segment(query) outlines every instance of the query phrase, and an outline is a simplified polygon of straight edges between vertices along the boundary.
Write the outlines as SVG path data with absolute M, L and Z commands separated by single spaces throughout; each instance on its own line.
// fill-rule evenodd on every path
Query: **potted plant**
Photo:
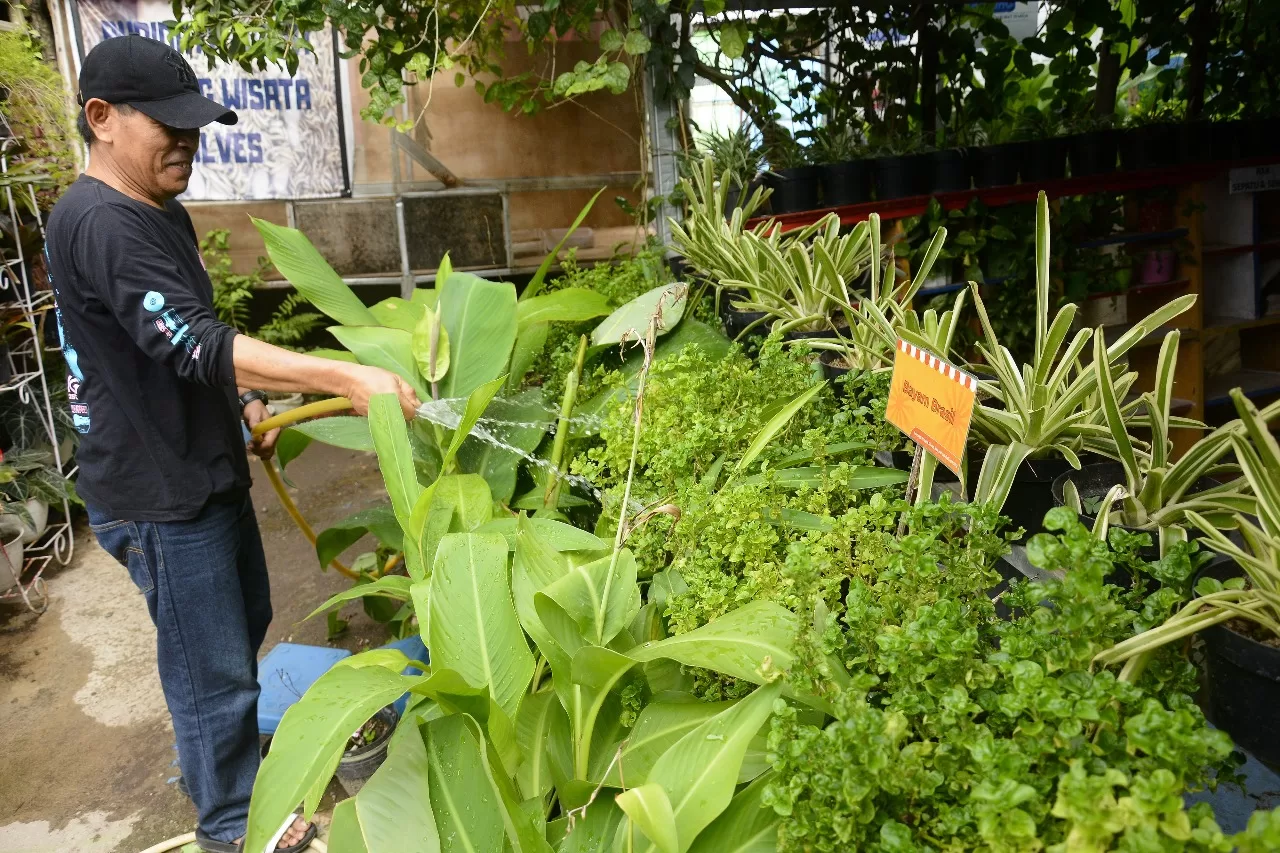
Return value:
M 813 151 L 790 136 L 783 136 L 766 151 L 769 169 L 764 176 L 765 184 L 773 189 L 772 212 L 776 214 L 813 210 L 819 206 L 819 194 L 821 171 L 812 161 Z
M 710 131 L 698 138 L 699 146 L 718 167 L 717 171 L 727 174 L 728 185 L 725 194 L 725 215 L 730 214 L 743 198 L 743 189 L 749 190 L 758 184 L 764 161 L 763 152 L 758 140 L 759 135 L 752 124 L 745 123 L 739 127 L 728 132 Z
M 35 542 L 47 527 L 49 505 L 59 505 L 65 500 L 75 501 L 74 491 L 64 476 L 54 467 L 52 454 L 47 451 L 35 449 L 15 449 L 3 454 L 0 464 L 0 530 L 18 532 L 23 543 Z
M 1205 436 L 1183 457 L 1173 460 L 1170 430 L 1178 428 L 1204 429 L 1203 423 L 1171 414 L 1180 334 L 1177 330 L 1167 332 L 1158 355 L 1154 388 L 1127 404 L 1118 394 L 1111 366 L 1105 356 L 1105 337 L 1101 329 L 1094 334 L 1095 360 L 1098 371 L 1098 398 L 1117 451 L 1117 462 L 1096 462 L 1062 474 L 1053 484 L 1055 502 L 1075 510 L 1103 536 L 1110 526 L 1154 534 L 1156 549 L 1143 555 L 1153 560 L 1168 552 L 1170 545 L 1188 539 L 1188 512 L 1196 512 L 1220 528 L 1233 527 L 1235 514 L 1254 515 L 1257 503 L 1242 475 L 1221 483 L 1209 477 L 1239 472 L 1238 467 L 1223 464 L 1232 451 L 1232 436 L 1244 432 L 1241 420 L 1234 421 Z M 1150 444 L 1137 442 L 1129 433 L 1136 425 L 1151 431 Z M 1267 417 L 1280 416 L 1280 402 L 1268 408 Z
M 1016 122 L 1006 115 L 979 122 L 975 134 L 975 140 L 979 145 L 971 150 L 974 187 L 983 188 L 1012 185 L 1017 183 L 1030 147 L 1027 142 L 1018 139 L 1018 128 Z
M 923 153 L 924 146 L 920 138 L 901 134 L 887 134 L 877 143 L 873 144 L 876 155 L 871 164 L 877 200 L 882 201 L 925 194 L 929 189 L 931 178 L 931 166 L 928 153 Z
M 386 759 L 389 743 L 399 720 L 399 715 L 394 707 L 389 705 L 379 711 L 367 721 L 349 738 L 335 771 L 337 779 L 349 796 L 354 797 Z
M 938 130 L 936 146 L 928 153 L 931 177 L 928 192 L 932 193 L 961 191 L 970 189 L 972 184 L 970 167 L 969 148 L 962 143 L 959 134 L 950 133 L 945 129 Z
M 1050 83 L 1050 76 L 1047 69 L 1036 77 L 1023 80 L 1019 85 L 1019 93 L 1009 111 L 1012 115 L 1014 140 L 1021 140 L 1026 146 L 1020 172 L 1021 182 L 1026 183 L 1040 183 L 1065 179 L 1068 148 L 1061 117 L 1046 96 Z
M 973 499 L 1005 509 L 1014 524 L 1031 533 L 1038 531 L 1044 515 L 1052 506 L 1051 483 L 1068 468 L 1080 469 L 1080 453 L 1090 452 L 1114 458 L 1117 452 L 1114 440 L 1106 431 L 1104 415 L 1094 403 L 1098 381 L 1096 368 L 1080 360 L 1093 333 L 1081 328 L 1068 340 L 1078 308 L 1068 302 L 1050 319 L 1049 228 L 1047 196 L 1042 192 L 1038 194 L 1036 221 L 1036 329 L 1033 361 L 1021 366 L 998 340 L 977 287 L 971 286 L 983 333 L 976 350 L 999 380 L 991 387 L 981 383 L 992 399 L 980 400 L 974 408 L 971 436 L 986 449 Z M 1105 350 L 1110 363 L 1115 364 L 1144 336 L 1184 311 L 1195 301 L 1191 294 L 1172 301 L 1136 323 Z M 1118 383 L 1123 397 L 1137 375 L 1132 373 Z
M 1242 426 L 1231 434 L 1229 441 L 1256 501 L 1256 517 L 1236 514 L 1235 523 L 1243 537 L 1243 545 L 1231 540 L 1212 519 L 1189 509 L 1185 516 L 1203 535 L 1201 542 L 1228 559 L 1204 569 L 1195 586 L 1197 596 L 1159 626 L 1122 642 L 1099 654 L 1094 660 L 1104 665 L 1127 662 L 1121 676 L 1136 680 L 1153 651 L 1198 633 L 1205 645 L 1204 661 L 1209 715 L 1214 724 L 1228 732 L 1237 743 L 1268 764 L 1280 763 L 1280 740 L 1273 735 L 1280 722 L 1280 604 L 1276 598 L 1280 583 L 1280 448 L 1271 432 L 1274 410 L 1261 414 L 1238 387 L 1230 392 Z
M 1114 117 L 1092 115 L 1075 122 L 1076 133 L 1068 138 L 1068 153 L 1072 178 L 1112 173 L 1116 170 L 1118 153 L 1118 135 L 1113 125 Z
M 871 176 L 870 161 L 865 159 L 866 145 L 863 136 L 851 125 L 832 120 L 814 132 L 814 159 L 821 169 L 822 181 L 822 204 L 827 208 L 861 203 L 871 200 Z

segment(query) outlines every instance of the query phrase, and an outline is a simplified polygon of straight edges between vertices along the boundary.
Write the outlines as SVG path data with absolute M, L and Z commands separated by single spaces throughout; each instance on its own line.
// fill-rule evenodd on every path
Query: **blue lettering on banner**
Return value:
M 263 81 L 256 79 L 250 79 L 245 81 L 249 94 L 248 101 L 250 109 L 258 110 L 263 109 L 263 97 L 262 93 Z
M 305 78 L 300 78 L 294 81 L 296 96 L 297 109 L 304 109 L 308 110 L 312 109 L 309 81 Z
M 198 163 L 215 165 L 242 164 L 259 164 L 265 161 L 261 134 L 257 132 L 227 132 L 205 131 L 201 137 L 201 146 L 196 158 Z

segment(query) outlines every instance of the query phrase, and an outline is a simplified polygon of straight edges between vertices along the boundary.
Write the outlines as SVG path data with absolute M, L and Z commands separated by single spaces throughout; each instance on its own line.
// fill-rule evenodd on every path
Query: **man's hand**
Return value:
M 416 393 L 410 385 L 394 373 L 380 368 L 357 364 L 348 364 L 348 388 L 344 394 L 352 403 L 354 410 L 363 417 L 368 414 L 369 400 L 373 395 L 383 393 L 392 393 L 397 395 L 406 420 L 410 420 L 415 417 L 420 404 Z
M 252 452 L 264 460 L 268 460 L 273 456 L 275 446 L 281 430 L 276 428 L 260 436 L 255 436 L 249 446 Z M 266 405 L 261 400 L 253 400 L 243 408 L 243 417 L 244 421 L 251 431 L 258 424 L 267 419 L 270 415 Z

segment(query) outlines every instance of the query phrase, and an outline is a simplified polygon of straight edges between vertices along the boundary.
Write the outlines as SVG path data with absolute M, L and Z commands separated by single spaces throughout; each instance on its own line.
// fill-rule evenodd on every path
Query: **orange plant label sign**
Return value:
M 887 419 L 958 475 L 970 427 L 977 388 L 977 379 L 929 353 L 899 339 L 886 412 Z

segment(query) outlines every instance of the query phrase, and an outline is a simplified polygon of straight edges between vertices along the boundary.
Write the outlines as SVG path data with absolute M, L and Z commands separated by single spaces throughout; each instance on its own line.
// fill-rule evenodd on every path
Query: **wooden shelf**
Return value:
M 1274 371 L 1252 370 L 1245 369 L 1215 376 L 1206 377 L 1206 406 L 1231 405 L 1231 399 L 1229 395 L 1230 390 L 1237 387 L 1241 388 L 1247 397 L 1252 398 L 1274 394 L 1280 394 L 1280 372 Z
M 1252 244 L 1229 245 L 1213 244 L 1204 246 L 1201 253 L 1205 257 L 1219 257 L 1246 254 L 1280 248 L 1280 241 L 1273 240 Z
M 977 199 L 990 207 L 1033 202 L 1041 189 L 1051 198 L 1188 185 L 1216 176 L 1233 167 L 1272 164 L 1274 157 L 1244 161 L 1186 165 L 1155 170 L 1118 172 L 1037 183 L 958 191 L 871 202 L 826 209 L 758 217 L 748 221 L 748 228 L 773 218 L 785 231 L 805 227 L 834 212 L 840 217 L 842 224 L 853 224 L 865 220 L 874 212 L 886 220 L 922 215 L 932 199 L 936 199 L 944 210 L 964 209 L 972 200 Z
M 1076 248 L 1099 248 L 1114 245 L 1122 245 L 1153 242 L 1168 242 L 1188 236 L 1189 231 L 1185 227 L 1171 230 L 1158 232 L 1140 232 L 1117 234 L 1076 244 Z
M 1270 326 L 1280 324 L 1280 314 L 1253 319 L 1235 318 L 1206 318 L 1204 331 L 1207 338 L 1231 332 Z

